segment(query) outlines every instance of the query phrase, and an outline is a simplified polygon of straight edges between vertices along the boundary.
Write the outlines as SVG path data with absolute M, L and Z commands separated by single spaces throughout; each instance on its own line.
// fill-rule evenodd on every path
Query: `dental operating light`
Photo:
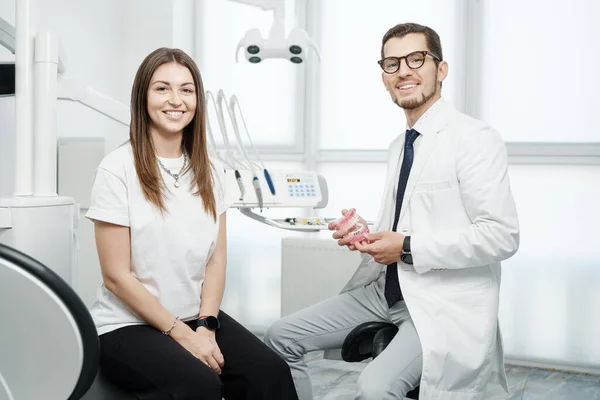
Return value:
M 266 59 L 286 59 L 296 64 L 304 63 L 309 49 L 312 49 L 314 53 L 320 61 L 320 55 L 318 47 L 305 30 L 298 28 L 293 28 L 286 37 L 285 24 L 285 0 L 229 0 L 236 2 L 258 7 L 265 11 L 273 11 L 274 19 L 268 37 L 264 38 L 257 27 L 246 32 L 245 36 L 241 39 L 236 48 L 236 61 L 238 61 L 239 50 L 243 48 L 245 57 L 248 62 L 255 64 L 259 63 Z

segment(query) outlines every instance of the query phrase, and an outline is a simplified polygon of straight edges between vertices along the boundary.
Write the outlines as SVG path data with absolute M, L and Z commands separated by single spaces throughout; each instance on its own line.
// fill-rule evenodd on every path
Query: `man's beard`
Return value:
M 436 95 L 439 89 L 437 82 L 437 74 L 436 72 L 435 81 L 436 83 L 433 90 L 428 94 L 424 95 L 421 100 L 413 99 L 401 100 L 397 98 L 395 102 L 400 108 L 407 110 L 413 110 L 418 108 L 422 106 L 428 102 L 432 98 Z

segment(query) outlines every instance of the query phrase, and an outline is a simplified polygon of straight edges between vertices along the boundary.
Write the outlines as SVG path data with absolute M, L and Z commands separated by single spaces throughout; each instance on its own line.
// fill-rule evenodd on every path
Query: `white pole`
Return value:
M 34 135 L 35 140 L 34 149 L 35 160 L 34 169 L 34 196 L 57 196 L 57 128 L 56 124 L 57 106 L 58 58 L 59 47 L 57 37 L 49 33 L 37 33 L 35 47 L 35 95 L 34 108 L 35 112 Z
M 173 38 L 172 47 L 181 49 L 187 53 L 190 57 L 195 58 L 195 32 L 194 34 L 195 25 L 194 0 L 173 0 Z
M 468 34 L 469 26 L 468 16 L 469 0 L 460 0 L 455 3 L 457 20 L 456 19 L 455 31 L 457 39 L 456 60 L 452 66 L 452 73 L 457 84 L 455 96 L 453 100 L 454 105 L 459 111 L 466 112 L 467 81 L 468 59 L 468 44 L 470 39 Z
M 16 0 L 15 54 L 15 66 L 16 70 L 15 77 L 15 117 L 16 143 L 15 154 L 16 162 L 15 185 L 14 196 L 25 196 L 32 195 L 33 191 L 33 101 L 34 75 L 34 43 L 33 20 L 33 0 Z

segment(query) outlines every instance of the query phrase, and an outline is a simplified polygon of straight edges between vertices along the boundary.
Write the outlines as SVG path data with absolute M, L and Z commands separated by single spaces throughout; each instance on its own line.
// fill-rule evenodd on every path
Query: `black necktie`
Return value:
M 406 132 L 404 151 L 404 155 L 400 171 L 396 199 L 395 216 L 392 230 L 396 232 L 398 221 L 407 183 L 414 158 L 414 151 L 413 144 L 419 134 L 416 130 L 411 129 Z M 387 266 L 385 288 L 385 296 L 387 303 L 390 308 L 398 301 L 402 299 L 403 297 L 399 284 L 397 266 L 396 262 Z

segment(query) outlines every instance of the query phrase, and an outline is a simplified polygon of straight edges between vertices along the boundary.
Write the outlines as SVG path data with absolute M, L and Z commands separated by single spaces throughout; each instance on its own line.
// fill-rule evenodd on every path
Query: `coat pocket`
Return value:
M 450 181 L 424 181 L 422 182 L 418 182 L 415 188 L 416 193 L 440 191 L 450 189 Z

